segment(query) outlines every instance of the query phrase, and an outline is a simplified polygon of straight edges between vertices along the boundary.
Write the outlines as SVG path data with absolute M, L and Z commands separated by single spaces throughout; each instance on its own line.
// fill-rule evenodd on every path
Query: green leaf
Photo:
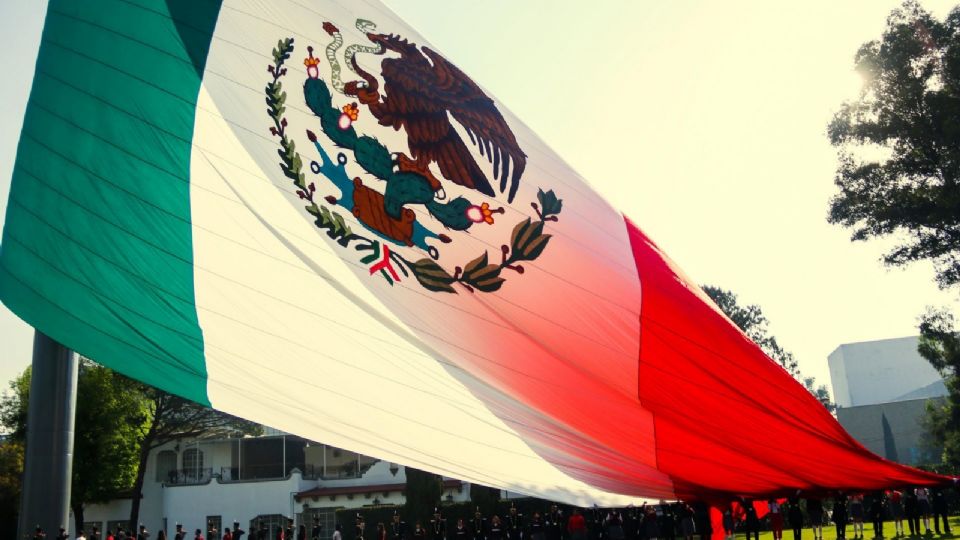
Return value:
M 473 287 L 482 292 L 494 292 L 500 289 L 505 280 L 503 277 L 492 277 L 487 279 L 470 283 Z
M 531 261 L 539 257 L 545 248 L 552 235 L 546 234 L 548 235 L 542 235 L 533 240 L 524 247 L 523 253 L 523 260 L 527 260 Z
M 480 269 L 488 266 L 488 258 L 487 253 L 485 250 L 482 255 L 474 259 L 465 265 L 463 271 L 463 275 L 465 278 L 473 274 Z
M 456 293 L 456 290 L 450 285 L 455 281 L 454 278 L 435 262 L 433 260 L 425 258 L 409 264 L 410 269 L 419 283 L 426 289 L 437 292 L 443 292 Z
M 516 245 L 519 237 L 525 233 L 526 229 L 530 226 L 531 222 L 531 218 L 527 218 L 526 220 L 517 224 L 514 228 L 511 235 L 511 245 Z

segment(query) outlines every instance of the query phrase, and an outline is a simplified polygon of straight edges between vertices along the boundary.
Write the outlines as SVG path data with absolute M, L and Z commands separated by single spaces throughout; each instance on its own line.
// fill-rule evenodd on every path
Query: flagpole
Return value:
M 43 527 L 49 537 L 55 537 L 59 527 L 70 528 L 69 520 L 78 366 L 78 358 L 73 352 L 39 331 L 35 330 L 27 424 L 27 438 L 18 531 L 18 539 L 31 538 L 35 526 Z

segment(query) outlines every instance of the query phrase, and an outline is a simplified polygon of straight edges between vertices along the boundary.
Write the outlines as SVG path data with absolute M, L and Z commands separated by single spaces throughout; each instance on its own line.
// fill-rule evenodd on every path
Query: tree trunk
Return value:
M 152 437 L 148 436 L 141 444 L 140 455 L 136 479 L 132 490 L 132 494 L 131 508 L 129 520 L 129 531 L 136 531 L 139 524 L 139 513 L 142 497 L 142 492 L 147 466 L 147 462 L 152 445 Z
M 74 514 L 75 522 L 75 535 L 79 536 L 79 532 L 83 530 L 84 522 L 84 509 L 83 504 L 77 504 L 75 503 L 70 506 Z

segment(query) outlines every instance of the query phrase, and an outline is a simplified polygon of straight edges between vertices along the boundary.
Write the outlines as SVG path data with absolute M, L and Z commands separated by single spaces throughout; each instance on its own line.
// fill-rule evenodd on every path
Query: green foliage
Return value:
M 74 442 L 74 459 L 77 466 L 73 467 L 71 505 L 78 519 L 82 524 L 82 510 L 84 505 L 109 501 L 128 491 L 133 485 L 137 470 L 142 427 L 148 419 L 147 402 L 139 391 L 139 384 L 82 357 L 79 368 L 77 392 L 76 426 Z M 29 368 L 10 384 L 11 390 L 0 403 L 0 422 L 11 432 L 10 441 L 21 448 L 25 443 L 26 427 L 31 372 Z M 96 467 L 81 466 L 95 462 Z
M 24 462 L 24 447 L 21 442 L 10 438 L 0 442 L 0 537 L 7 538 L 16 538 L 21 490 L 21 480 Z
M 946 311 L 929 310 L 922 318 L 920 328 L 921 335 L 918 351 L 943 376 L 948 392 L 946 400 L 942 401 L 931 400 L 927 405 L 927 413 L 923 423 L 925 427 L 924 443 L 929 448 L 942 448 L 941 465 L 950 471 L 960 471 L 960 335 L 957 331 L 955 318 Z
M 899 244 L 882 258 L 887 265 L 902 265 L 926 259 L 933 262 L 938 284 L 943 288 L 960 282 L 960 106 L 960 8 L 955 8 L 944 21 L 937 21 L 914 0 L 908 0 L 890 15 L 882 38 L 862 45 L 855 57 L 856 70 L 865 78 L 865 86 L 858 100 L 844 104 L 828 127 L 829 138 L 840 153 L 840 161 L 835 180 L 840 192 L 831 201 L 828 221 L 852 229 L 852 240 L 861 241 L 877 237 L 894 236 Z
M 497 506 L 500 501 L 500 490 L 495 488 L 484 486 L 477 484 L 470 484 L 470 501 L 474 511 L 479 508 L 482 513 L 486 515 L 491 515 L 497 511 Z
M 411 526 L 415 519 L 427 520 L 433 513 L 433 509 L 441 504 L 442 486 L 442 478 L 438 475 L 410 467 L 405 467 L 406 483 L 406 499 L 403 511 L 405 515 L 412 517 Z
M 803 377 L 802 381 L 805 388 L 815 397 L 819 400 L 828 411 L 833 412 L 836 410 L 836 404 L 832 402 L 827 386 L 824 384 L 817 385 L 815 377 Z

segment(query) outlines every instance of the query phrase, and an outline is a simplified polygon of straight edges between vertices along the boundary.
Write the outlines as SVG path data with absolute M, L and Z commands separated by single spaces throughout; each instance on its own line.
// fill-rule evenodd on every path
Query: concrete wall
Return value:
M 916 465 L 938 461 L 939 451 L 925 448 L 921 441 L 923 430 L 921 422 L 926 410 L 927 399 L 914 400 L 841 408 L 837 410 L 837 417 L 841 425 L 858 441 L 877 455 L 909 465 Z M 883 420 L 885 416 L 888 425 L 895 455 L 889 455 L 884 433 Z
M 840 345 L 828 358 L 833 396 L 839 407 L 851 407 L 876 404 L 896 400 L 909 393 L 940 380 L 941 376 L 917 351 L 918 337 L 908 337 Z

